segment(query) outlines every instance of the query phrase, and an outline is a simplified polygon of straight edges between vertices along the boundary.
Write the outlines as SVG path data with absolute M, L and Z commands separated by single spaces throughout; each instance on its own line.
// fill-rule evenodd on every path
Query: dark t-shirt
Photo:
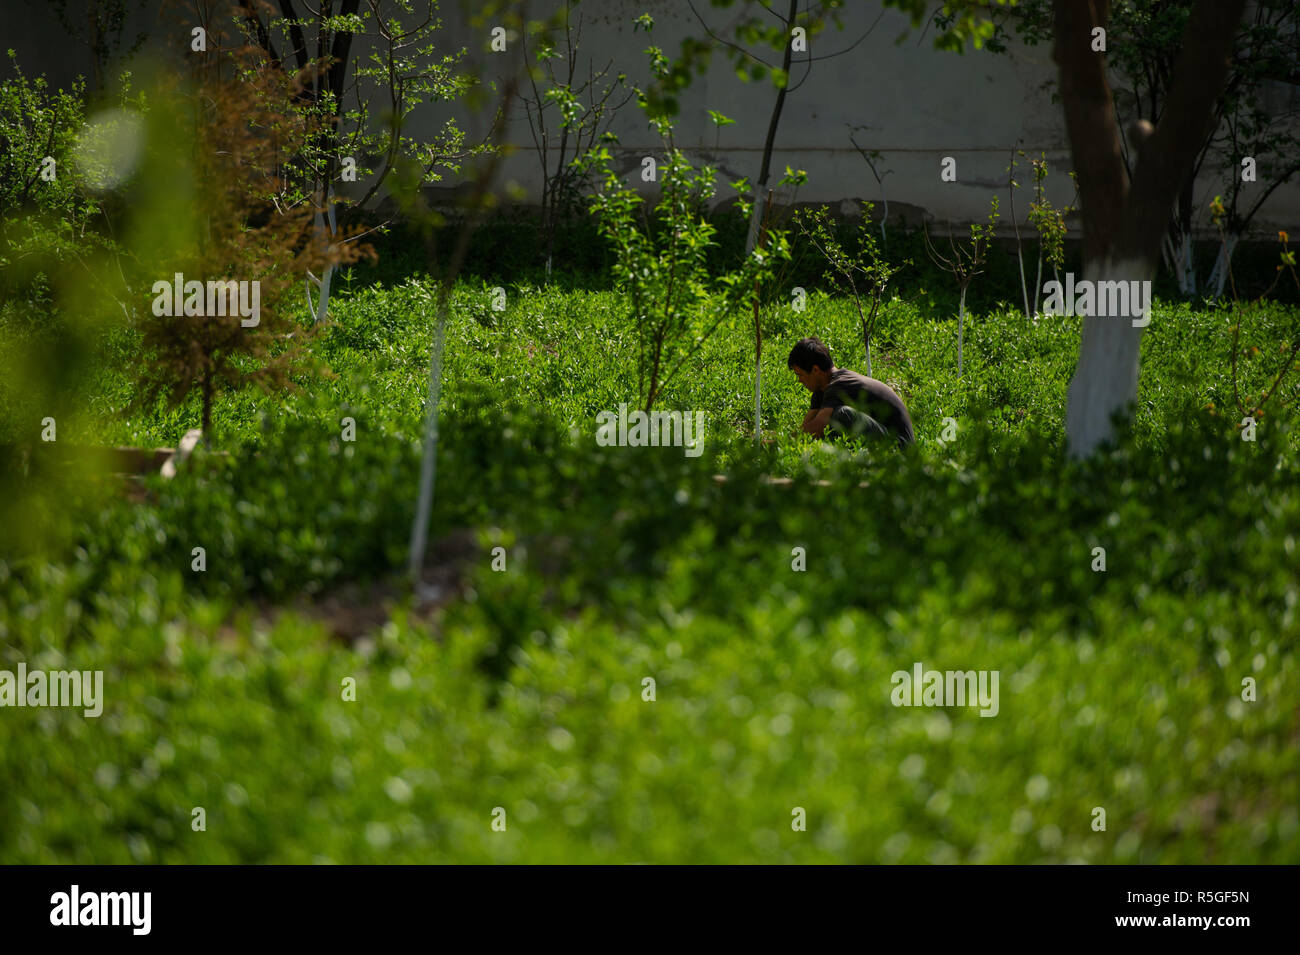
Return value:
M 826 390 L 812 393 L 811 409 L 834 408 L 847 406 L 866 413 L 898 437 L 900 445 L 914 443 L 914 432 L 909 413 L 902 399 L 883 382 L 847 369 L 837 368 L 832 372 Z

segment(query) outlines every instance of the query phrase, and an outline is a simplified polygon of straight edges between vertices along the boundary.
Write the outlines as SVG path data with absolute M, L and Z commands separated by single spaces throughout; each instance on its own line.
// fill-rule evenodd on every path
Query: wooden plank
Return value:
M 789 487 L 794 486 L 796 482 L 792 479 L 787 477 L 775 477 L 768 475 L 764 475 L 761 482 L 770 486 Z M 811 482 L 812 486 L 825 487 L 837 486 L 834 482 L 822 479 Z M 721 474 L 715 474 L 711 477 L 716 484 L 726 484 L 729 479 L 727 475 Z M 870 486 L 869 482 L 863 481 L 856 485 L 862 489 Z
M 104 447 L 72 445 L 61 442 L 0 445 L 0 458 L 12 458 L 28 459 L 38 456 L 58 466 L 86 468 L 121 474 L 140 474 L 155 473 L 167 462 L 177 455 L 178 450 L 172 448 Z

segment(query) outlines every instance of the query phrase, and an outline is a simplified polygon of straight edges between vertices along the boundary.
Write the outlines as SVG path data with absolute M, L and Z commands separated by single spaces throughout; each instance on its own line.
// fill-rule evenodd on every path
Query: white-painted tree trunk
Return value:
M 758 191 L 753 205 L 745 249 L 746 257 L 753 252 L 757 244 L 760 227 L 766 211 L 766 188 L 765 183 Z
M 1197 286 L 1193 261 L 1193 243 L 1190 235 L 1183 235 L 1175 242 L 1166 234 L 1163 241 L 1163 249 L 1165 261 L 1174 273 L 1180 293 L 1186 298 L 1195 294 Z
M 328 264 L 319 280 L 309 272 L 307 282 L 308 306 L 315 323 L 324 322 L 328 314 L 331 284 L 334 267 Z M 332 239 L 336 232 L 336 217 L 331 199 L 333 191 L 327 191 L 328 239 Z M 314 218 L 314 231 L 318 242 L 326 233 L 326 217 L 318 209 Z M 313 283 L 318 287 L 317 300 L 314 307 L 311 300 L 311 287 Z
M 1039 305 L 1042 286 L 1041 278 L 1042 274 L 1042 250 L 1040 245 L 1037 263 L 1036 277 L 1034 286 L 1035 290 L 1033 298 L 1033 317 L 1037 318 L 1039 314 Z
M 1053 265 L 1053 278 L 1059 285 L 1060 281 L 1060 275 L 1058 266 Z M 1034 320 L 1036 324 L 1037 324 L 1041 316 L 1039 312 L 1035 311 Z
M 1182 258 L 1183 268 L 1186 283 L 1185 287 L 1180 287 L 1183 294 L 1189 297 L 1194 295 L 1197 290 L 1197 281 L 1195 271 L 1193 255 L 1194 250 L 1192 236 L 1188 234 L 1183 237 L 1180 250 Z
M 756 248 L 760 230 L 766 207 L 766 194 L 765 187 L 759 189 L 751 213 L 751 218 L 746 243 L 745 254 L 747 258 Z M 756 317 L 756 343 L 755 400 L 755 442 L 761 441 L 761 331 L 758 327 Z
M 959 378 L 962 377 L 963 357 L 963 341 L 964 319 L 966 292 L 966 288 L 963 287 L 960 292 L 959 307 L 958 348 L 958 372 Z
M 1017 251 L 1017 255 L 1024 306 L 1025 316 L 1027 321 L 1032 318 L 1032 314 L 1030 310 L 1025 271 L 1021 249 L 1018 244 Z
M 426 414 L 421 471 L 416 515 L 413 523 L 408 556 L 408 571 L 418 594 L 426 546 L 436 472 L 437 451 L 439 436 L 439 416 L 442 366 L 446 321 L 450 309 L 449 296 L 440 294 L 438 298 L 436 322 L 429 377 L 429 400 Z
M 1116 411 L 1127 410 L 1136 401 L 1142 328 L 1132 326 L 1132 317 L 1084 317 L 1078 363 L 1068 389 L 1066 424 L 1067 443 L 1072 457 L 1085 457 L 1093 453 L 1102 442 L 1113 437 L 1111 417 Z M 1156 263 L 1137 260 L 1126 262 L 1085 263 L 1084 280 L 1099 281 L 1149 281 L 1154 277 Z
M 1240 236 L 1236 233 L 1229 233 L 1226 238 L 1226 244 L 1221 244 L 1216 260 L 1207 282 L 1207 288 L 1211 288 L 1213 296 L 1216 301 L 1222 296 L 1227 280 L 1230 263 Z

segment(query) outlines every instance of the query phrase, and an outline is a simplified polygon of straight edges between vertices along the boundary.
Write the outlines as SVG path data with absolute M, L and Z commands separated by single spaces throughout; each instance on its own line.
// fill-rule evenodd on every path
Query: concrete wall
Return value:
M 891 219 L 917 221 L 923 216 L 960 224 L 985 218 L 992 194 L 1000 194 L 1003 222 L 1008 225 L 1007 166 L 1014 145 L 1035 156 L 1044 151 L 1050 164 L 1048 196 L 1058 207 L 1073 198 L 1068 147 L 1060 105 L 1053 105 L 1044 84 L 1056 77 L 1049 46 L 1015 46 L 1004 56 L 972 50 L 961 56 L 933 50 L 930 35 L 910 30 L 906 17 L 866 0 L 853 0 L 841 31 L 830 28 L 810 45 L 814 56 L 843 49 L 874 25 L 874 30 L 847 55 L 815 63 L 809 79 L 788 96 L 776 142 L 773 169 L 804 168 L 810 177 L 796 199 L 835 203 L 854 198 L 889 201 Z M 721 55 L 683 96 L 676 143 L 719 167 L 719 199 L 735 195 L 724 183 L 741 175 L 756 179 L 774 91 L 769 81 L 744 84 Z M 577 8 L 583 21 L 582 56 L 601 66 L 610 61 L 634 82 L 646 82 L 646 33 L 633 31 L 632 20 L 643 11 L 656 17 L 653 42 L 675 55 L 683 37 L 706 35 L 686 0 L 589 0 Z M 6 46 L 15 48 L 27 73 L 47 72 L 55 83 L 89 71 L 89 51 L 63 33 L 48 4 L 26 3 L 7 16 Z M 517 54 L 517 44 L 506 54 L 486 53 L 487 35 L 469 28 L 458 4 L 444 1 L 445 46 L 469 46 L 486 79 L 503 77 Z M 523 108 L 515 107 L 509 138 L 519 149 L 505 164 L 504 174 L 536 199 L 542 178 Z M 661 146 L 633 102 L 620 113 L 614 127 L 625 150 L 621 158 L 629 173 L 639 172 L 641 156 L 653 154 Z M 154 46 L 165 31 L 178 32 L 193 20 L 192 4 L 174 4 L 170 15 L 152 0 L 132 17 L 126 34 L 147 30 Z M 1254 232 L 1300 227 L 1299 180 L 1276 191 L 1254 223 Z M 426 105 L 413 116 L 413 133 L 432 128 L 456 113 L 471 135 L 484 136 L 491 115 Z M 858 143 L 883 153 L 884 194 L 848 137 L 848 126 L 856 126 Z M 1300 116 L 1300 87 L 1275 87 L 1269 94 L 1275 109 Z M 1197 208 L 1206 209 L 1212 196 L 1225 191 L 1220 174 L 1210 169 L 1197 183 Z M 715 31 L 724 30 L 736 12 L 714 9 L 704 0 L 694 4 Z M 1030 198 L 1028 166 L 1019 171 L 1015 206 L 1021 223 Z M 940 182 L 940 160 L 947 155 L 956 158 L 957 182 Z M 737 121 L 717 134 L 705 111 L 712 108 Z M 538 15 L 554 8 L 557 0 L 534 4 Z M 803 69 L 794 69 L 792 83 L 802 78 Z M 1209 229 L 1208 212 L 1199 223 Z

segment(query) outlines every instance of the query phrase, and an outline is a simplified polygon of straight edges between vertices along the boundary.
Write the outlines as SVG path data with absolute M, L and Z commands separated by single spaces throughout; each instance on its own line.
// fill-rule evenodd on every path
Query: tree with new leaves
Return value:
M 718 328 L 733 321 L 744 305 L 753 310 L 756 334 L 756 364 L 761 356 L 760 300 L 777 263 L 789 257 L 787 237 L 779 230 L 768 230 L 761 245 L 749 251 L 736 269 L 722 272 L 710 266 L 709 253 L 715 246 L 716 225 L 710 220 L 708 203 L 715 195 L 715 171 L 707 165 L 696 168 L 674 143 L 672 115 L 656 107 L 653 92 L 637 86 L 637 100 L 662 143 L 662 158 L 654 159 L 661 193 L 653 209 L 620 177 L 606 144 L 591 150 L 583 160 L 583 170 L 597 175 L 597 186 L 590 204 L 600 229 L 614 250 L 616 283 L 629 296 L 629 322 L 638 344 L 638 396 L 648 413 L 663 390 Z M 673 66 L 660 47 L 652 45 L 646 49 L 654 88 L 662 89 Z M 748 215 L 751 187 L 743 180 L 732 184 L 740 195 L 741 212 Z M 636 19 L 635 28 L 652 34 L 655 20 L 646 13 Z M 783 181 L 794 186 L 805 179 L 804 173 L 788 169 Z M 761 404 L 761 371 L 756 366 L 756 410 Z
M 147 407 L 162 397 L 179 406 L 197 392 L 205 442 L 212 443 L 212 409 L 217 396 L 253 384 L 278 391 L 291 385 L 290 374 L 304 356 L 300 345 L 307 333 L 287 309 L 290 291 L 303 270 L 354 261 L 368 249 L 360 245 L 326 247 L 312 234 L 312 210 L 306 205 L 279 215 L 265 196 L 266 183 L 275 183 L 280 147 L 311 134 L 287 102 L 277 102 L 274 89 L 261 89 L 250 98 L 247 78 L 238 81 L 226 73 L 221 57 L 214 55 L 198 62 L 189 84 L 171 75 L 150 93 L 142 168 L 123 231 L 137 238 L 130 246 L 144 356 L 132 404 Z M 257 283 L 258 312 L 249 317 L 223 299 L 214 310 L 212 293 L 174 298 L 165 292 L 178 272 L 187 283 Z M 279 139 L 261 134 L 269 128 L 277 131 Z
M 1280 387 L 1292 372 L 1300 371 L 1296 361 L 1300 353 L 1300 335 L 1296 335 L 1290 344 L 1282 344 L 1280 351 L 1285 357 L 1270 378 L 1270 383 L 1257 397 L 1242 399 L 1241 371 L 1246 359 L 1240 346 L 1243 315 L 1229 261 L 1227 281 L 1232 295 L 1232 308 L 1234 315 L 1231 366 L 1233 393 L 1237 411 L 1244 419 L 1248 416 L 1256 422 L 1261 420 L 1269 403 L 1279 392 Z M 1289 234 L 1279 230 L 1278 238 L 1282 246 L 1274 280 L 1255 301 L 1256 306 L 1262 303 L 1288 274 L 1295 288 L 1300 292 L 1300 276 L 1297 272 L 1296 251 L 1289 249 Z M 1228 238 L 1226 230 L 1227 210 L 1219 195 L 1211 203 L 1212 220 L 1219 232 L 1221 243 L 1226 245 Z M 1254 347 L 1250 349 L 1251 357 L 1258 357 L 1261 349 Z
M 857 141 L 856 133 L 871 128 L 864 124 L 846 124 L 848 128 L 848 139 L 867 165 L 881 192 L 881 199 L 883 207 L 880 225 L 882 244 L 887 244 L 887 235 L 886 228 L 889 212 L 889 202 L 883 179 L 893 173 L 893 169 L 887 169 L 882 172 L 876 164 L 883 162 L 883 155 L 877 150 L 869 150 Z
M 826 262 L 825 277 L 829 283 L 852 298 L 859 318 L 868 376 L 872 376 L 872 357 L 871 346 L 884 296 L 892 277 L 902 266 L 891 266 L 881 253 L 872 226 L 873 203 L 864 202 L 858 224 L 856 248 L 846 249 L 838 239 L 829 208 L 824 206 L 814 210 L 800 209 L 794 216 L 795 228 L 818 252 Z M 864 298 L 869 304 L 864 309 Z
M 264 89 L 291 99 L 295 113 L 310 131 L 306 139 L 282 153 L 276 191 L 268 195 L 286 212 L 309 206 L 318 240 L 330 245 L 351 244 L 370 231 L 384 232 L 393 221 L 391 216 L 367 229 L 356 229 L 362 213 L 389 187 L 399 158 L 418 164 L 422 185 L 438 182 L 487 148 L 487 143 L 469 144 L 453 117 L 446 118 L 429 136 L 412 136 L 407 120 L 415 110 L 455 104 L 476 81 L 460 67 L 465 51 L 439 47 L 440 22 L 436 0 L 279 0 L 231 0 L 230 15 L 258 55 L 240 62 L 251 89 Z M 317 322 L 327 318 L 333 268 L 327 266 L 319 276 L 309 270 L 306 281 L 309 305 Z M 356 181 L 360 196 L 341 186 Z
M 44 76 L 27 77 L 13 50 L 8 51 L 13 78 L 0 85 L 0 301 L 24 297 L 33 283 L 45 280 L 49 266 L 46 255 L 65 266 L 72 265 L 85 279 L 94 277 L 85 260 L 85 247 L 104 243 L 92 223 L 102 213 L 100 199 L 84 185 L 73 159 L 85 118 L 85 86 L 79 77 L 68 90 L 52 90 Z M 118 287 L 107 294 L 122 300 L 122 290 Z
M 744 11 L 733 25 L 718 32 L 709 26 L 692 0 L 692 9 L 708 39 L 688 35 L 683 41 L 679 56 L 671 59 L 657 46 L 650 46 L 653 81 L 638 92 L 638 101 L 652 121 L 668 119 L 678 113 L 680 94 L 690 85 L 693 74 L 705 72 L 715 50 L 723 50 L 743 79 L 761 80 L 770 75 L 777 91 L 767 129 L 757 184 L 744 180 L 737 186 L 754 195 L 752 203 L 742 204 L 742 213 L 749 218 L 745 255 L 753 255 L 758 247 L 762 224 L 768 221 L 766 206 L 770 197 L 771 158 L 786 97 L 809 77 L 814 61 L 848 53 L 873 31 L 880 16 L 846 48 L 836 52 L 814 54 L 809 42 L 830 23 L 841 26 L 842 0 L 823 0 L 800 11 L 797 0 L 740 0 Z M 936 48 L 962 50 L 969 41 L 977 47 L 995 36 L 995 27 L 979 0 L 946 0 L 942 9 L 948 18 L 933 40 Z M 908 14 L 915 28 L 926 16 L 927 0 L 882 0 L 882 8 L 894 7 Z M 761 403 L 761 326 L 755 301 L 756 379 L 756 437 Z M 781 66 L 776 66 L 755 52 L 764 49 L 781 54 Z M 788 168 L 782 184 L 801 182 L 807 177 Z M 715 110 L 709 113 L 718 128 L 731 122 Z M 709 0 L 714 8 L 730 8 L 737 0 Z M 654 22 L 648 13 L 637 19 L 638 25 L 649 29 Z M 793 87 L 790 83 L 792 70 L 801 65 L 803 71 Z M 1014 0 L 996 0 L 999 7 Z
M 1203 287 L 1216 297 L 1222 293 L 1226 263 L 1250 222 L 1276 190 L 1300 174 L 1300 141 L 1293 111 L 1278 108 L 1279 97 L 1272 95 L 1269 87 L 1294 87 L 1300 80 L 1300 6 L 1290 0 L 1258 0 L 1235 23 L 1228 69 L 1192 163 L 1192 175 L 1180 184 L 1160 253 L 1183 293 L 1190 296 Z M 1135 151 L 1124 130 L 1139 118 L 1158 124 L 1171 100 L 1172 82 L 1196 0 L 1111 0 L 1105 25 L 1106 63 L 1114 82 L 1114 105 L 1119 120 L 1121 153 L 1127 173 L 1132 176 Z M 1193 231 L 1204 204 L 1193 195 L 1196 179 L 1214 166 L 1225 185 L 1227 245 L 1220 244 L 1218 257 L 1206 284 L 1199 283 L 1195 269 Z M 1020 0 L 1009 19 L 1018 34 L 1029 46 L 1054 39 L 1056 27 L 1052 0 Z M 1252 159 L 1253 169 L 1243 170 L 1243 159 Z
M 679 56 L 668 64 L 647 94 L 647 105 L 652 114 L 671 115 L 677 112 L 679 95 L 690 84 L 692 73 L 704 73 L 715 50 L 724 53 L 742 79 L 760 81 L 769 76 L 777 92 L 769 115 L 754 192 L 746 243 L 746 254 L 754 249 L 765 213 L 777 133 L 787 97 L 806 82 L 816 62 L 852 53 L 881 21 L 884 8 L 895 8 L 910 15 L 913 26 L 919 26 L 927 15 L 927 0 L 881 0 L 882 13 L 872 16 L 870 25 L 848 43 L 832 51 L 813 50 L 813 41 L 830 24 L 842 29 L 845 0 L 818 0 L 801 4 L 799 0 L 738 0 L 742 11 L 730 26 L 715 30 L 702 15 L 703 0 L 687 0 L 707 40 L 692 35 L 683 40 Z M 934 43 L 937 48 L 963 50 L 968 41 L 977 47 L 996 34 L 985 4 L 974 0 L 948 0 L 941 9 L 949 15 L 946 24 L 936 32 Z M 737 0 L 709 0 L 714 9 L 737 6 Z M 997 0 L 998 7 L 1014 0 Z
M 665 144 L 662 158 L 657 164 L 661 193 L 653 209 L 618 175 L 608 148 L 600 145 L 586 159 L 598 175 L 596 190 L 591 202 L 601 230 L 615 250 L 615 281 L 629 298 L 629 323 L 638 345 L 638 394 L 645 411 L 649 412 L 666 387 L 719 327 L 733 320 L 745 304 L 755 305 L 761 285 L 770 277 L 773 262 L 789 253 L 784 236 L 775 230 L 733 271 L 719 273 L 707 262 L 717 229 L 708 218 L 708 203 L 715 191 L 714 170 L 707 166 L 696 168 L 672 142 L 670 121 L 662 119 L 655 122 Z
M 1036 319 L 1039 314 L 1039 297 L 1042 291 L 1042 267 L 1045 259 L 1052 269 L 1059 282 L 1059 270 L 1064 264 L 1064 242 L 1067 234 L 1066 217 L 1075 211 L 1072 203 L 1058 209 L 1051 202 L 1046 193 L 1045 183 L 1048 173 L 1048 164 L 1044 153 L 1040 153 L 1040 159 L 1029 159 L 1034 183 L 1034 196 L 1029 205 L 1027 218 L 1039 236 L 1039 242 L 1031 313 L 1026 303 L 1026 315 Z M 1019 254 L 1019 235 L 1017 222 L 1017 241 Z M 1024 280 L 1023 264 L 1021 270 L 1022 284 Z M 1075 174 L 1070 172 L 1071 179 L 1075 179 Z
M 999 216 L 999 200 L 995 195 L 991 201 L 991 209 L 986 223 L 971 223 L 969 247 L 956 245 L 950 228 L 948 234 L 950 254 L 946 255 L 938 251 L 930 239 L 928 227 L 923 229 L 923 236 L 928 255 L 936 265 L 953 276 L 959 291 L 959 309 L 957 342 L 958 376 L 962 376 L 963 360 L 963 338 L 966 295 L 974 277 L 982 273 L 987 260 L 988 249 L 995 238 L 996 223 Z
M 551 273 L 558 224 L 579 209 L 585 183 L 578 160 L 599 141 L 615 141 L 610 127 L 618 111 L 634 96 L 622 72 L 611 77 L 612 59 L 597 70 L 594 59 L 587 57 L 585 76 L 580 67 L 580 51 L 584 19 L 580 10 L 575 21 L 573 14 L 580 0 L 563 0 L 562 45 L 550 31 L 538 30 L 530 51 L 528 35 L 523 38 L 524 53 L 528 61 L 528 90 L 521 97 L 542 175 L 541 212 L 542 249 L 548 278 Z
M 425 296 L 436 316 L 431 346 L 420 477 L 408 549 L 408 578 L 419 596 L 421 592 L 421 572 L 424 565 L 437 471 L 443 354 L 452 290 L 468 256 L 470 239 L 486 213 L 498 200 L 492 189 L 507 152 L 505 138 L 510 112 L 524 82 L 525 57 L 518 57 L 498 92 L 493 88 L 494 121 L 483 148 L 472 159 L 471 189 L 462 201 L 463 216 L 450 255 L 441 261 L 438 255 L 434 228 L 443 222 L 441 215 L 429 205 L 421 190 L 425 169 L 415 158 L 398 156 L 394 173 L 394 195 L 401 210 L 423 238 L 429 274 L 439 278 L 436 296 Z M 560 28 L 558 13 L 540 23 L 529 20 L 527 0 L 477 0 L 467 24 L 482 37 L 488 36 L 489 28 L 498 29 L 508 38 L 521 36 L 529 31 L 545 33 Z M 466 102 L 471 108 L 484 106 L 486 97 L 482 86 L 466 91 Z M 396 132 L 400 134 L 402 126 L 399 118 Z
M 65 35 L 84 45 L 91 55 L 90 90 L 96 95 L 102 94 L 110 74 L 110 66 L 118 59 L 132 56 L 141 49 L 147 38 L 146 33 L 136 33 L 128 44 L 124 37 L 128 20 L 134 11 L 145 9 L 148 0 L 48 0 L 50 5 Z
M 26 482 L 57 487 L 58 473 L 43 456 L 28 457 L 13 453 L 13 445 L 31 441 L 49 417 L 61 428 L 82 409 L 84 389 L 78 387 L 94 373 L 94 341 L 104 328 L 122 322 L 130 297 L 116 269 L 103 267 L 117 252 L 116 244 L 96 226 L 104 210 L 99 197 L 89 187 L 78 160 L 85 129 L 84 83 L 79 78 L 66 89 L 52 89 L 44 76 L 28 77 L 11 49 L 11 77 L 0 83 L 0 329 L 0 477 L 0 552 L 24 539 L 24 546 L 40 543 L 43 533 L 27 512 Z
M 771 220 L 771 207 L 769 201 L 767 214 L 761 224 L 756 247 L 750 255 L 762 267 L 762 271 L 754 276 L 750 306 L 752 310 L 755 341 L 755 441 L 761 441 L 762 367 L 763 311 L 773 291 L 777 287 L 791 263 L 787 234 L 782 230 L 774 230 Z M 804 170 L 795 171 L 788 166 L 779 184 L 795 188 L 807 181 Z M 740 194 L 739 210 L 742 217 L 751 214 L 748 197 L 749 187 L 748 182 L 743 180 L 732 185 Z M 764 295 L 765 284 L 769 293 Z M 778 271 L 777 264 L 784 266 Z
M 1293 182 L 1300 173 L 1300 126 L 1293 111 L 1289 116 L 1282 110 L 1269 108 L 1262 83 L 1250 83 L 1230 92 L 1226 98 L 1231 105 L 1224 109 L 1221 130 L 1214 143 L 1221 158 L 1219 176 L 1227 181 L 1222 223 L 1224 238 L 1203 290 L 1216 300 L 1223 294 L 1234 252 L 1256 216 L 1279 189 Z M 1293 55 L 1289 85 L 1300 86 L 1300 42 L 1290 47 Z M 1300 36 L 1300 7 L 1293 7 L 1293 36 Z M 1239 68 L 1240 73 L 1263 71 L 1255 59 Z M 1252 30 L 1253 37 L 1260 31 Z
M 764 139 L 746 243 L 746 255 L 753 250 L 758 240 L 760 224 L 766 217 L 772 154 L 781 117 L 787 97 L 805 83 L 812 70 L 811 42 L 830 22 L 842 28 L 840 16 L 843 0 L 822 0 L 799 9 L 799 0 L 750 4 L 763 10 L 748 10 L 732 27 L 733 40 L 713 30 L 700 13 L 696 0 L 687 0 L 701 27 L 717 47 L 725 52 L 742 80 L 760 80 L 770 73 L 776 91 Z M 854 42 L 841 50 L 816 57 L 823 60 L 851 52 L 871 32 L 870 28 Z M 780 54 L 780 65 L 771 62 L 756 50 Z M 797 61 L 802 70 L 798 79 L 791 83 L 792 65 Z M 725 0 L 714 0 L 714 7 L 731 5 Z
M 1170 77 L 1168 98 L 1156 124 L 1142 119 L 1129 130 L 1135 158 L 1131 177 L 1126 167 L 1106 57 L 1096 39 L 1109 23 L 1111 0 L 1054 0 L 1054 57 L 1059 69 L 1059 87 L 1080 195 L 1085 281 L 1143 281 L 1153 279 L 1175 199 L 1191 174 L 1225 83 L 1245 0 L 1198 0 L 1192 9 Z M 1113 417 L 1128 413 L 1137 393 L 1142 328 L 1123 317 L 1084 317 L 1079 360 L 1069 387 L 1066 421 L 1067 437 L 1072 455 L 1088 455 L 1113 436 Z
M 1021 233 L 1015 209 L 1015 190 L 1019 187 L 1019 183 L 1015 178 L 1015 171 L 1017 167 L 1016 155 L 1024 156 L 1024 151 L 1013 148 L 1010 157 L 1010 163 L 1007 168 L 1010 217 L 1016 241 L 1017 260 L 1024 304 L 1024 314 L 1027 321 L 1032 319 L 1036 311 L 1031 311 L 1029 301 L 1023 257 Z M 1040 248 L 1040 264 L 1041 262 L 1041 246 Z

